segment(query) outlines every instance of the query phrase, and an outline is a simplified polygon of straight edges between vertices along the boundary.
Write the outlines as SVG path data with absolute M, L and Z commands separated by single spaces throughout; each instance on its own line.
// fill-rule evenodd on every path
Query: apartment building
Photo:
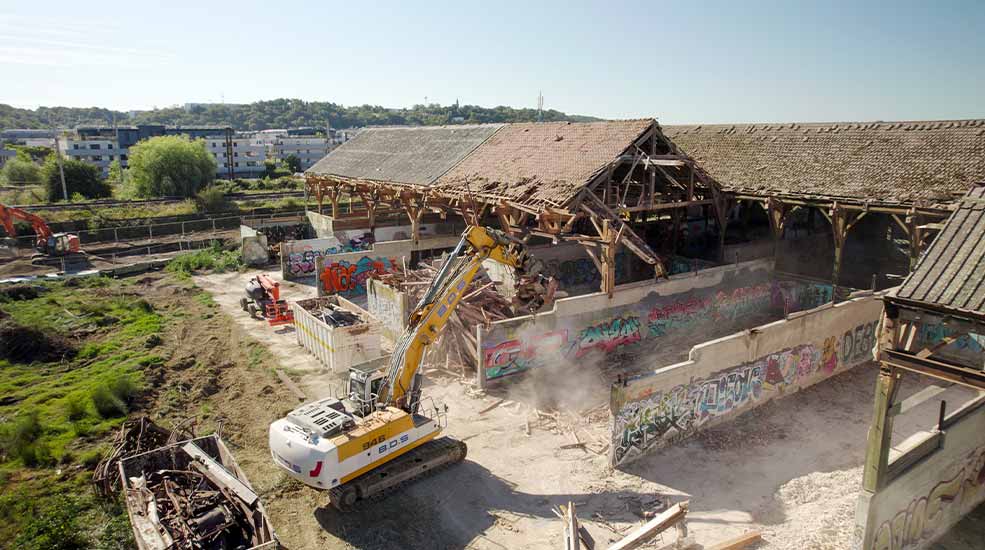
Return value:
M 338 145 L 346 141 L 354 133 L 352 130 L 342 131 L 329 128 L 325 129 L 309 127 L 265 130 L 259 133 L 262 140 L 267 145 L 268 158 L 283 160 L 293 154 L 301 160 L 301 167 L 302 171 L 306 170 L 316 163 Z
M 117 139 L 104 136 L 94 136 L 86 139 L 70 138 L 58 141 L 60 151 L 63 157 L 86 162 L 100 168 L 104 177 L 108 175 L 110 165 L 116 160 L 120 161 L 121 166 L 125 166 L 127 161 L 127 149 L 120 147 Z
M 249 178 L 262 176 L 265 170 L 264 163 L 266 157 L 266 147 L 260 137 L 252 134 L 237 134 L 228 139 L 224 136 L 205 138 L 206 147 L 208 151 L 215 158 L 217 165 L 217 175 L 221 177 L 228 177 L 231 167 L 233 177 Z
M 230 129 L 223 127 L 168 127 L 163 125 L 151 124 L 132 127 L 79 127 L 66 137 L 59 139 L 59 148 L 65 157 L 90 163 L 100 168 L 104 176 L 108 175 L 110 163 L 118 160 L 123 168 L 128 166 L 129 148 L 142 140 L 154 137 L 168 135 L 185 135 L 194 139 L 206 139 L 207 146 L 217 159 L 217 176 L 222 177 L 229 175 L 228 167 L 215 153 L 224 152 L 226 140 L 238 141 Z M 257 170 L 254 165 L 249 166 L 244 161 L 240 172 L 246 173 Z M 217 141 L 223 146 L 211 147 L 207 144 Z M 237 167 L 238 159 L 233 161 L 235 176 Z M 263 156 L 258 161 L 262 173 Z M 238 143 L 235 148 L 243 146 Z

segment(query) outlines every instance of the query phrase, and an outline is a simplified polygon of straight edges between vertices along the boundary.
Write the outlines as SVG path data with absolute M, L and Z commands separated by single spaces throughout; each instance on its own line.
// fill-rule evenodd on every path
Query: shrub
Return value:
M 125 415 L 129 409 L 129 405 L 133 398 L 139 391 L 139 387 L 129 376 L 120 376 L 103 383 L 92 390 L 91 398 L 96 411 L 104 418 L 110 418 Z
M 19 458 L 28 467 L 41 466 L 51 464 L 53 461 L 50 449 L 45 443 L 39 440 L 43 429 L 39 417 L 38 410 L 31 410 L 4 426 L 0 427 L 0 446 L 2 446 L 2 454 L 9 458 Z
M 220 273 L 235 270 L 242 266 L 242 257 L 240 252 L 224 250 L 220 245 L 216 244 L 209 248 L 202 249 L 197 251 L 177 256 L 167 265 L 167 271 L 186 277 L 198 271 L 212 270 Z
M 82 161 L 71 159 L 63 159 L 62 164 L 65 180 L 65 188 L 70 198 L 77 193 L 87 199 L 103 198 L 112 196 L 111 186 L 102 179 L 100 168 Z M 52 202 L 64 199 L 60 169 L 53 155 L 48 157 L 42 169 L 42 177 L 46 190 L 48 201 Z
M 42 426 L 40 422 L 40 416 L 38 410 L 30 410 L 15 419 L 0 426 L 0 450 L 5 457 L 18 457 L 39 438 L 42 432 Z
M 33 185 L 40 184 L 42 180 L 41 171 L 40 167 L 29 159 L 25 159 L 18 156 L 6 162 L 0 172 L 0 183 L 8 185 Z
M 229 210 L 231 205 L 222 189 L 215 186 L 210 186 L 198 193 L 195 198 L 196 208 L 199 212 L 219 212 Z
M 75 393 L 67 397 L 65 404 L 65 409 L 66 417 L 71 421 L 79 421 L 87 415 L 87 404 L 82 394 Z
M 216 161 L 206 149 L 204 140 L 191 140 L 185 136 L 158 136 L 139 143 L 129 149 L 128 172 L 135 194 L 144 197 L 175 196 L 191 197 L 214 182 L 217 168 Z

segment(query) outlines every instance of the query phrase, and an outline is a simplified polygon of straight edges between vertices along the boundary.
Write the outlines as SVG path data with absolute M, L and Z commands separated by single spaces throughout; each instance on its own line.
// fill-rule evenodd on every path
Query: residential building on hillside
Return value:
M 57 131 L 48 129 L 5 129 L 0 132 L 0 142 L 29 146 L 40 146 L 53 147 L 55 138 Z

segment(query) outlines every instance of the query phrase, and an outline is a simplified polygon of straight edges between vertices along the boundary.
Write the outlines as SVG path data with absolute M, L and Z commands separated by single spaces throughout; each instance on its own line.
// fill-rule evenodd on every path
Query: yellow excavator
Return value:
M 358 502 L 447 464 L 463 461 L 468 450 L 464 442 L 438 436 L 446 423 L 445 412 L 430 399 L 421 399 L 422 376 L 419 370 L 427 347 L 435 342 L 484 261 L 490 259 L 514 268 L 519 275 L 538 276 L 538 265 L 524 251 L 520 242 L 492 229 L 470 225 L 409 317 L 408 327 L 396 344 L 392 356 L 350 368 L 347 394 L 342 398 L 328 398 L 305 404 L 270 425 L 269 444 L 273 460 L 295 478 L 312 487 L 328 490 L 332 504 L 340 510 L 348 510 Z

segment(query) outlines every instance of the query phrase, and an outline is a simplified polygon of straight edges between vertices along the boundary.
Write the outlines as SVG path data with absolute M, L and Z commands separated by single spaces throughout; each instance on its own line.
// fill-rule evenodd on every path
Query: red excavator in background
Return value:
M 267 319 L 270 326 L 275 326 L 293 323 L 294 317 L 286 302 L 280 299 L 280 292 L 279 283 L 274 281 L 269 276 L 261 274 L 248 281 L 245 290 L 246 296 L 241 299 L 240 304 L 243 310 L 249 312 L 252 317 L 256 318 L 258 314 L 262 317 Z
M 0 222 L 10 239 L 16 237 L 15 220 L 30 223 L 37 237 L 35 247 L 38 252 L 46 256 L 64 256 L 80 252 L 80 241 L 77 235 L 65 233 L 53 233 L 45 221 L 38 216 L 25 211 L 21 209 L 0 204 Z

